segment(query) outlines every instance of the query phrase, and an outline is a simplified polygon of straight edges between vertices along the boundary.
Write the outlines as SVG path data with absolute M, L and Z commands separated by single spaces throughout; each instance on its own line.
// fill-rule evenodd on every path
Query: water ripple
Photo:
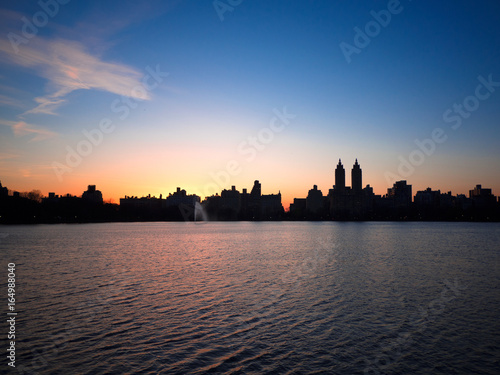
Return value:
M 0 244 L 1 250 L 18 265 L 20 286 L 18 358 L 29 371 L 44 374 L 208 374 L 375 374 L 467 374 L 471 373 L 496 374 L 499 367 L 500 349 L 499 297 L 500 231 L 498 225 L 414 223 L 265 223 L 211 223 L 204 225 L 169 223 L 139 224 L 135 223 L 70 226 L 7 227 L 1 230 L 10 234 Z

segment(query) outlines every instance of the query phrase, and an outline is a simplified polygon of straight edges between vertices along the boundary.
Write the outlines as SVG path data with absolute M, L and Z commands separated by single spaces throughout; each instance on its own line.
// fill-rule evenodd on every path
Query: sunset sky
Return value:
M 363 171 L 363 186 L 370 184 L 377 194 L 384 194 L 395 179 L 406 179 L 415 192 L 429 187 L 462 195 L 479 183 L 500 195 L 500 3 L 496 1 L 411 1 L 341 2 L 325 0 L 115 1 L 43 1 L 21 2 L 9 0 L 1 3 L 0 32 L 0 182 L 11 190 L 82 194 L 89 184 L 95 184 L 107 201 L 129 195 L 167 195 L 178 186 L 203 197 L 225 188 L 250 189 L 257 178 L 261 182 L 263 195 L 281 191 L 285 208 L 296 197 L 305 197 L 315 183 L 326 195 L 334 183 L 334 169 L 340 157 L 346 169 L 346 183 L 350 185 L 350 170 L 357 157 Z

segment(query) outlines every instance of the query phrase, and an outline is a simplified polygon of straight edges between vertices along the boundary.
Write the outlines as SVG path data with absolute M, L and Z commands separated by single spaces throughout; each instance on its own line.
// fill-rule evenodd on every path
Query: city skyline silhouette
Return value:
M 500 4 L 498 0 L 438 2 L 426 0 L 344 1 L 318 0 L 98 0 L 3 1 L 0 6 L 0 242 L 7 293 L 4 297 L 8 328 L 2 349 L 8 354 L 0 373 L 59 374 L 468 374 L 497 374 L 500 355 L 500 293 L 500 125 Z
M 88 185 L 88 189 L 81 196 L 61 195 L 51 192 L 45 197 L 36 191 L 21 193 L 13 191 L 10 195 L 7 188 L 0 185 L 1 196 L 4 207 L 0 208 L 0 215 L 4 224 L 19 221 L 14 214 L 22 205 L 22 199 L 42 204 L 39 210 L 39 220 L 50 222 L 64 222 L 80 216 L 83 221 L 103 220 L 108 221 L 145 221 L 156 220 L 197 221 L 196 212 L 206 221 L 249 220 L 346 220 L 350 221 L 381 220 L 434 220 L 457 221 L 491 220 L 495 221 L 500 219 L 500 198 L 495 196 L 490 188 L 484 188 L 479 184 L 469 191 L 468 196 L 462 194 L 452 195 L 451 191 L 445 193 L 429 188 L 412 194 L 412 185 L 405 180 L 396 181 L 385 195 L 376 195 L 370 183 L 363 187 L 363 178 L 361 165 L 356 158 L 351 170 L 351 187 L 346 184 L 345 169 L 340 158 L 334 170 L 334 184 L 325 195 L 315 184 L 305 198 L 295 197 L 288 208 L 283 206 L 281 190 L 273 194 L 262 194 L 262 186 L 259 180 L 255 180 L 252 189 L 243 188 L 241 194 L 235 185 L 203 198 L 177 187 L 175 192 L 157 197 L 150 194 L 141 197 L 126 195 L 117 204 L 107 203 L 106 215 L 102 209 L 104 202 L 102 191 L 96 189 L 96 185 Z M 62 212 L 68 208 L 80 214 L 70 214 L 71 219 L 64 219 L 56 212 Z M 99 206 L 100 213 L 93 216 L 92 210 L 96 210 Z M 23 219 L 29 222 L 38 220 Z M 80 212 L 85 212 L 83 218 Z
M 331 185 L 331 161 L 342 155 L 344 161 L 362 160 L 365 180 L 373 186 L 375 195 L 384 195 L 396 180 L 410 180 L 415 191 L 430 187 L 465 195 L 478 182 L 500 192 L 498 134 L 500 71 L 494 47 L 500 39 L 496 17 L 498 6 L 495 2 L 450 6 L 406 1 L 391 1 L 384 4 L 331 4 L 327 2 L 285 2 L 272 7 L 244 2 L 236 6 L 171 2 L 142 5 L 131 2 L 81 3 L 49 1 L 48 5 L 11 3 L 0 14 L 3 39 L 0 47 L 2 84 L 0 88 L 0 176 L 4 185 L 15 191 L 41 190 L 44 195 L 54 191 L 76 195 L 90 182 L 100 187 L 106 199 L 118 200 L 128 194 L 158 196 L 179 186 L 203 198 L 224 188 L 248 186 L 256 178 L 264 182 L 268 193 L 280 191 L 286 207 L 315 184 L 326 194 Z

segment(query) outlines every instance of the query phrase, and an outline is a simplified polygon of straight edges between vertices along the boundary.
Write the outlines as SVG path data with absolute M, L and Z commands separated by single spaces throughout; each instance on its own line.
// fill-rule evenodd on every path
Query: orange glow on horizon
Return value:
M 23 178 L 24 182 L 20 182 L 16 184 L 12 184 L 10 179 L 1 180 L 3 186 L 9 188 L 10 191 L 14 191 L 25 192 L 35 190 L 40 190 L 43 196 L 48 196 L 48 192 L 53 192 L 57 195 L 62 196 L 68 194 L 80 197 L 89 185 L 96 185 L 96 188 L 101 191 L 105 202 L 119 204 L 121 198 L 128 196 L 144 197 L 149 195 L 159 198 L 161 194 L 164 199 L 171 193 L 175 193 L 177 186 L 185 190 L 189 194 L 194 194 L 199 195 L 202 201 L 207 197 L 200 193 L 204 190 L 193 185 L 173 184 L 166 184 L 165 187 L 159 187 L 158 184 L 147 184 L 143 181 L 132 188 L 119 182 L 103 182 L 92 180 L 89 182 L 80 182 L 74 181 L 66 186 L 62 189 L 55 189 L 44 184 L 41 186 L 33 186 Z M 285 189 L 279 189 L 282 196 L 282 205 L 287 212 L 291 203 L 293 203 L 294 198 L 306 198 L 309 190 L 313 184 L 309 184 L 311 185 L 305 189 L 300 186 L 293 187 L 289 186 Z M 425 190 L 429 185 L 425 183 L 412 183 L 411 180 L 413 197 L 419 190 Z M 467 186 L 463 185 L 461 189 L 452 190 L 452 195 L 463 194 L 468 195 L 468 191 L 474 188 L 475 185 Z M 262 194 L 277 194 L 278 190 L 266 188 L 265 181 L 260 180 L 263 185 Z M 385 195 L 387 192 L 387 188 L 377 188 L 370 184 L 374 189 L 374 194 L 379 195 Z M 318 189 L 320 189 L 325 197 L 332 186 L 322 186 L 318 185 Z M 483 188 L 492 188 L 493 195 L 498 195 L 500 188 L 483 184 Z M 434 186 L 430 186 L 434 190 L 441 190 L 442 194 L 450 190 Z M 246 186 L 247 192 L 251 191 L 252 186 Z M 237 189 L 242 193 L 243 187 L 238 186 Z
M 105 201 L 117 203 L 126 196 L 161 196 L 165 198 L 179 187 L 189 194 L 196 194 L 203 200 L 207 196 L 229 189 L 234 185 L 241 193 L 245 187 L 249 193 L 255 180 L 259 180 L 262 185 L 262 194 L 275 194 L 281 192 L 283 206 L 287 211 L 294 198 L 306 198 L 310 189 L 316 184 L 325 197 L 334 184 L 334 165 L 305 160 L 287 162 L 285 158 L 272 157 L 268 159 L 262 154 L 251 163 L 239 158 L 239 172 L 229 176 L 225 166 L 230 158 L 223 152 L 217 153 L 214 160 L 207 157 L 208 149 L 190 151 L 182 147 L 164 150 L 155 147 L 147 149 L 141 144 L 139 149 L 126 155 L 108 152 L 104 154 L 98 149 L 75 169 L 64 175 L 61 183 L 51 169 L 19 168 L 16 174 L 6 174 L 0 177 L 1 184 L 12 191 L 24 191 L 40 190 L 45 197 L 50 191 L 59 196 L 69 194 L 80 197 L 90 184 L 102 192 Z M 474 167 L 473 161 L 466 167 L 475 171 L 475 175 L 461 176 L 460 181 L 449 177 L 451 173 L 457 174 L 460 170 L 444 170 L 447 160 L 442 160 L 440 166 L 437 159 L 432 165 L 416 169 L 414 173 L 406 178 L 402 178 L 412 185 L 413 196 L 419 191 L 428 188 L 444 193 L 451 191 L 453 195 L 462 194 L 468 195 L 469 190 L 480 184 L 485 188 L 491 188 L 494 195 L 500 194 L 500 176 L 492 175 L 489 171 Z M 384 176 L 384 169 L 376 168 L 375 162 L 359 160 L 363 171 L 363 187 L 370 185 L 376 195 L 386 195 L 389 185 Z M 346 173 L 346 185 L 351 186 L 351 160 L 343 162 Z M 110 148 L 115 149 L 112 142 Z

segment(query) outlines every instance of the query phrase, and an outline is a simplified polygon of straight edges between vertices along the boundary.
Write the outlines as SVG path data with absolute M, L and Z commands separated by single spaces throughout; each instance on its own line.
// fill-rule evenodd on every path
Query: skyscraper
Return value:
M 352 189 L 354 193 L 360 193 L 362 189 L 362 171 L 359 164 L 358 163 L 357 158 L 351 172 L 351 177 Z
M 345 171 L 340 159 L 339 158 L 339 162 L 336 168 L 335 173 L 335 190 L 340 191 L 344 191 L 345 189 Z

